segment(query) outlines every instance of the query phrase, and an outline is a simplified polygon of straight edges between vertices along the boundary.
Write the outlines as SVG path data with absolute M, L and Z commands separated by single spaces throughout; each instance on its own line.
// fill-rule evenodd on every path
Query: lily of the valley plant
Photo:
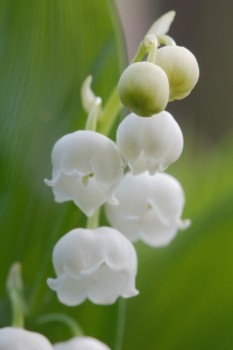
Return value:
M 117 127 L 116 143 L 107 136 L 120 110 L 119 103 L 108 107 L 108 116 L 101 104 L 101 98 L 95 95 L 90 87 L 92 78 L 88 76 L 81 89 L 83 106 L 88 115 L 85 130 L 72 130 L 57 141 L 52 150 L 52 178 L 44 182 L 51 188 L 56 202 L 72 201 L 87 217 L 87 227 L 75 227 L 59 239 L 53 250 L 52 259 L 56 277 L 48 277 L 47 284 L 55 292 L 60 302 L 68 306 L 78 306 L 88 298 L 92 303 L 103 305 L 115 303 L 118 298 L 130 298 L 139 294 L 136 288 L 137 256 L 133 242 L 140 240 L 153 247 L 165 246 L 174 239 L 178 231 L 186 229 L 191 221 L 181 219 L 185 201 L 184 191 L 178 180 L 163 172 L 180 157 L 183 149 L 183 137 L 181 129 L 173 116 L 165 109 L 172 100 L 179 100 L 188 96 L 198 81 L 199 69 L 195 56 L 187 49 L 176 45 L 174 40 L 167 33 L 174 18 L 173 10 L 163 16 L 150 28 L 133 61 L 123 72 L 118 85 L 118 100 L 131 111 Z M 21 329 L 14 326 L 0 329 L 0 349 L 31 350 L 85 350 L 107 350 L 110 348 L 98 340 L 83 335 L 62 341 L 52 346 L 44 336 Z M 110 226 L 100 226 L 101 215 L 105 215 Z M 12 339 L 16 339 L 17 345 L 13 346 Z M 104 204 L 105 210 L 99 211 Z

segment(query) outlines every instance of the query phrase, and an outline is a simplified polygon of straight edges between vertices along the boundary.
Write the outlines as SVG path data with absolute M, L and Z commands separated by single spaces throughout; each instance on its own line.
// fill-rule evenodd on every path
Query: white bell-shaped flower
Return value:
M 53 255 L 53 263 L 57 278 L 53 279 L 49 278 L 47 282 L 50 288 L 57 292 L 58 298 L 62 303 L 71 306 L 80 305 L 86 298 L 96 304 L 113 304 L 119 296 L 128 298 L 138 294 L 138 292 L 135 288 L 135 279 L 137 271 L 137 258 L 135 250 L 130 241 L 123 235 L 115 229 L 107 227 L 100 227 L 94 230 L 86 229 L 74 229 L 62 237 L 57 243 L 54 248 Z
M 107 201 L 113 204 L 118 204 L 113 194 L 121 178 L 122 174 L 122 162 L 120 154 L 114 142 L 105 136 L 94 131 L 80 130 L 73 133 L 68 134 L 64 136 L 55 143 L 52 152 L 52 159 L 53 171 L 51 180 L 45 180 L 45 184 L 52 187 L 56 202 L 60 203 L 71 200 L 88 216 L 91 216 L 97 208 Z
M 76 337 L 64 342 L 60 342 L 53 345 L 54 350 L 110 350 L 110 348 L 105 344 L 94 338 L 84 336 L 86 337 Z
M 166 111 L 160 113 L 148 118 L 142 118 L 133 113 L 130 114 L 122 121 L 117 130 L 116 142 L 120 151 L 134 174 L 138 174 L 147 170 L 152 175 L 157 172 L 162 172 L 171 164 L 179 158 L 183 149 L 183 136 L 180 127 L 171 114 Z
M 198 63 L 195 57 L 189 50 L 184 47 L 176 46 L 163 46 L 157 50 L 156 55 L 155 63 L 159 65 L 163 69 L 167 75 L 169 82 L 170 92 L 169 101 L 178 100 L 182 99 L 189 95 L 192 90 L 195 86 L 199 78 L 199 68 Z
M 168 244 L 174 237 L 179 229 L 186 229 L 190 224 L 189 220 L 182 221 L 181 217 L 185 201 L 183 190 L 179 182 L 173 176 L 163 173 L 158 173 L 152 176 L 147 173 L 140 174 L 135 176 L 128 172 L 122 180 L 116 193 L 119 202 L 118 206 L 114 207 L 110 205 L 106 205 L 106 216 L 111 225 L 122 232 L 129 240 L 134 241 L 141 240 L 151 246 L 163 246 Z
M 49 341 L 48 342 L 47 338 L 42 335 L 38 333 L 32 332 L 24 329 L 12 327 L 6 327 L 0 329 L 0 349 L 3 350 L 53 350 L 53 348 Z

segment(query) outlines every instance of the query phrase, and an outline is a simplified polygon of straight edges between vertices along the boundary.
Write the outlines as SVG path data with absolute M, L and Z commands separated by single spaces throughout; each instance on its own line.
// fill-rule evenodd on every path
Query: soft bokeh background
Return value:
M 198 85 L 187 99 L 172 104 L 167 107 L 183 127 L 185 142 L 185 150 L 182 158 L 168 170 L 180 179 L 185 189 L 187 201 L 185 215 L 192 218 L 192 226 L 186 233 L 180 233 L 169 247 L 156 251 L 138 244 L 140 260 L 138 281 L 141 294 L 139 298 L 132 301 L 128 309 L 127 338 L 136 340 L 128 342 L 138 349 L 232 349 L 233 307 L 233 139 L 233 101 L 232 97 L 233 85 L 233 50 L 227 39 L 231 37 L 233 30 L 233 23 L 231 18 L 233 11 L 233 3 L 225 1 L 223 7 L 219 2 L 211 1 L 164 0 L 160 1 L 127 1 L 117 0 L 126 34 L 128 45 L 128 53 L 130 58 L 138 42 L 134 35 L 134 30 L 141 39 L 146 25 L 150 26 L 156 16 L 174 8 L 177 14 L 170 32 L 178 44 L 188 48 L 197 56 L 201 73 Z
M 126 63 L 122 33 L 115 8 L 110 0 L 56 0 L 43 0 L 36 2 L 29 0 L 0 0 L 0 165 L 0 216 L 1 220 L 0 243 L 1 270 L 0 275 L 0 326 L 10 325 L 10 307 L 5 290 L 5 279 L 10 265 L 17 260 L 22 262 L 28 311 L 26 325 L 29 329 L 40 330 L 53 341 L 62 340 L 69 337 L 69 332 L 59 323 L 41 325 L 37 322 L 39 317 L 49 312 L 62 312 L 70 314 L 78 320 L 88 335 L 95 336 L 109 344 L 115 350 L 116 329 L 118 317 L 118 305 L 100 307 L 87 302 L 77 308 L 67 308 L 58 303 L 54 294 L 46 287 L 46 277 L 54 275 L 51 262 L 52 247 L 59 237 L 70 229 L 85 224 L 85 217 L 70 203 L 59 205 L 54 203 L 51 192 L 43 183 L 43 178 L 51 176 L 50 153 L 53 144 L 60 136 L 83 126 L 85 115 L 81 107 L 79 92 L 83 79 L 91 72 L 94 77 L 93 87 L 97 94 L 102 96 L 104 103 Z M 193 224 L 187 232 L 180 233 L 171 245 L 162 249 L 153 249 L 138 243 L 139 269 L 137 283 L 141 295 L 127 301 L 125 332 L 123 350 L 155 349 L 166 350 L 207 350 L 232 349 L 233 339 L 233 124 L 233 108 L 233 49 L 231 44 L 233 3 L 225 0 L 224 5 L 212 1 L 170 0 L 118 0 L 117 4 L 126 36 L 130 59 L 145 32 L 157 17 L 172 9 L 178 12 L 170 32 L 178 44 L 188 47 L 196 56 L 200 65 L 201 76 L 197 87 L 187 99 L 172 103 L 168 107 L 182 127 L 185 139 L 185 150 L 180 160 L 168 170 L 183 183 L 187 199 L 184 217 L 191 217 Z

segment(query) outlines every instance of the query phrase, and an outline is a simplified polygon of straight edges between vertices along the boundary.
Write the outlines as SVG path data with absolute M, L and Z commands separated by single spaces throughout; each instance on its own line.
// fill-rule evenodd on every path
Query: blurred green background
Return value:
M 109 0 L 7 0 L 0 0 L 0 178 L 0 260 L 0 326 L 10 325 L 10 307 L 5 288 L 5 281 L 9 268 L 14 261 L 22 261 L 28 311 L 26 322 L 27 328 L 43 332 L 53 341 L 63 340 L 70 336 L 64 326 L 57 323 L 38 325 L 38 318 L 48 312 L 63 312 L 71 315 L 79 321 L 86 333 L 104 341 L 114 350 L 118 315 L 118 305 L 100 307 L 87 302 L 77 308 L 69 308 L 59 304 L 54 293 L 46 287 L 46 278 L 54 275 L 51 262 L 52 247 L 60 236 L 72 228 L 85 225 L 85 218 L 72 203 L 54 204 L 51 191 L 43 184 L 43 179 L 51 174 L 50 155 L 53 144 L 60 136 L 84 126 L 85 117 L 80 100 L 80 87 L 87 74 L 93 74 L 93 90 L 106 101 L 127 61 L 123 34 L 115 4 Z M 231 45 L 233 3 L 227 1 L 222 4 L 208 0 L 146 1 L 118 0 L 118 5 L 125 30 L 131 25 L 131 29 L 126 35 L 129 46 L 131 41 L 136 45 L 154 20 L 167 11 L 173 9 L 178 12 L 170 32 L 178 44 L 188 47 L 196 56 L 200 65 L 201 76 L 198 85 L 187 99 L 172 103 L 168 107 L 182 127 L 185 139 L 185 148 L 181 159 L 167 171 L 175 176 L 182 182 L 186 195 L 186 204 L 184 216 L 192 219 L 192 225 L 188 231 L 178 234 L 172 244 L 162 249 L 152 249 L 140 243 L 136 244 L 139 261 L 137 285 L 141 295 L 127 301 L 125 335 L 122 349 L 199 350 L 233 349 L 233 126 L 233 67 L 233 49 Z M 133 49 L 128 47 L 129 57 Z

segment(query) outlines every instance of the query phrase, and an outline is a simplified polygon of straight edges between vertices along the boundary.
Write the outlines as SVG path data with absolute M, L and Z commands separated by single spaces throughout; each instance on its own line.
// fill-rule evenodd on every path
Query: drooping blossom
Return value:
M 183 149 L 183 136 L 179 126 L 170 113 L 164 111 L 160 113 L 147 118 L 140 117 L 133 113 L 130 114 L 122 121 L 117 130 L 117 134 L 116 141 L 119 149 L 130 168 L 133 173 L 138 174 L 148 170 L 151 175 L 163 171 L 180 157 Z
M 88 299 L 96 304 L 113 304 L 119 296 L 128 298 L 138 294 L 138 292 L 135 288 L 135 279 L 137 271 L 137 257 L 134 247 L 128 239 L 115 229 L 107 227 L 100 227 L 93 230 L 80 228 L 72 230 L 61 238 L 54 247 L 53 256 L 53 263 L 57 278 L 53 279 L 49 278 L 47 282 L 50 288 L 57 292 L 58 299 L 64 304 L 71 306 L 78 305 Z
M 141 240 L 151 246 L 163 246 L 168 244 L 175 236 L 178 230 L 187 228 L 189 225 L 189 220 L 182 220 L 181 217 L 185 201 L 183 190 L 179 182 L 173 176 L 163 173 L 158 173 L 152 176 L 146 173 L 134 176 L 128 172 L 124 177 L 119 186 L 116 195 L 119 201 L 119 205 L 114 207 L 110 205 L 106 205 L 106 214 L 109 221 L 113 227 L 121 231 L 126 237 L 132 241 Z
M 41 334 L 29 331 L 24 329 L 13 327 L 5 327 L 0 329 L 0 349 L 3 350 L 53 350 L 53 348 L 49 341 Z
M 86 337 L 76 337 L 64 342 L 60 342 L 53 345 L 54 349 L 55 350 L 110 350 L 110 348 L 105 344 L 94 338 L 84 336 Z
M 113 204 L 118 204 L 113 193 L 121 178 L 122 174 L 122 162 L 121 157 L 115 143 L 105 136 L 94 131 L 80 130 L 64 136 L 55 143 L 52 152 L 52 164 L 53 168 L 51 180 L 45 180 L 45 183 L 52 188 L 56 202 L 59 203 L 72 200 L 87 216 L 91 216 L 97 208 L 107 201 Z

